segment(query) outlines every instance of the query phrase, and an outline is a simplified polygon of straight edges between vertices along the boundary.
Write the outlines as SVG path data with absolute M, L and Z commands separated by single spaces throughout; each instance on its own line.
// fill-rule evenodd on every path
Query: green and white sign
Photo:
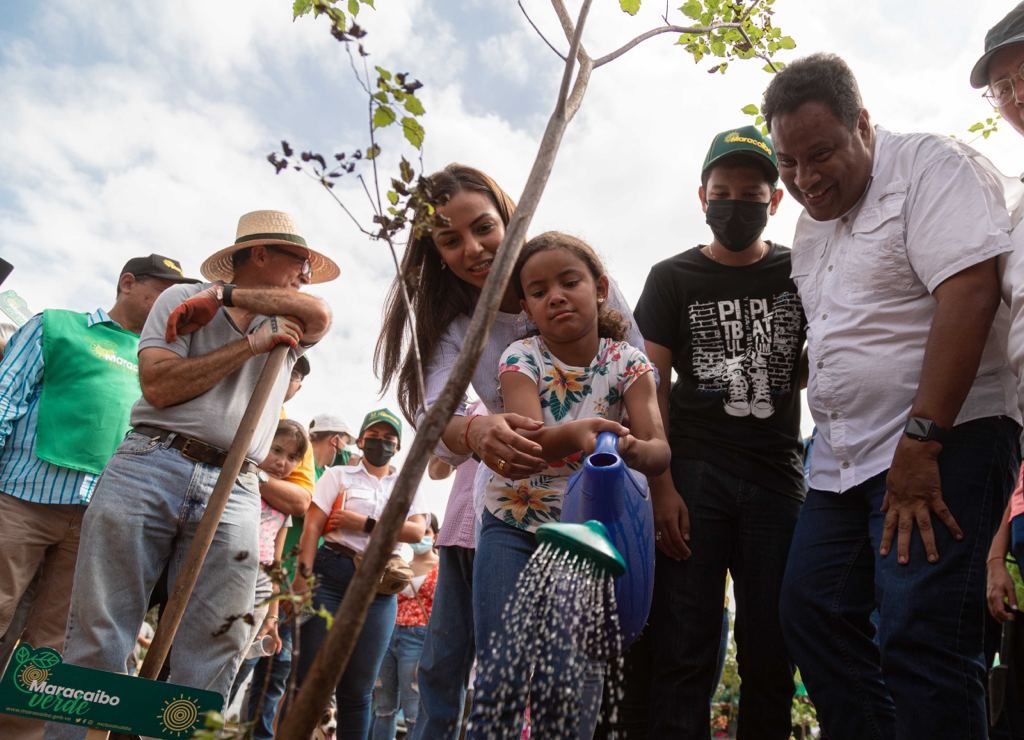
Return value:
M 0 292 L 0 312 L 12 321 L 16 326 L 20 327 L 25 324 L 32 315 L 28 305 L 23 298 L 12 290 Z
M 23 642 L 17 648 L 0 683 L 0 712 L 50 721 L 80 725 L 87 728 L 177 740 L 190 737 L 202 727 L 205 712 L 222 710 L 223 698 L 217 693 L 135 677 L 84 668 L 64 663 L 60 654 L 51 648 L 34 649 Z

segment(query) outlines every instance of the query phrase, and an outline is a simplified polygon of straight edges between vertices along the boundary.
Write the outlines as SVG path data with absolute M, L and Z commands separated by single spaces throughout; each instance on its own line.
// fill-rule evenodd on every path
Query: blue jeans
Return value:
M 931 518 L 940 560 L 928 564 L 919 532 L 915 526 L 908 565 L 898 565 L 895 552 L 884 558 L 878 556 L 884 517 L 880 510 L 885 491 L 884 472 L 841 494 L 812 490 L 802 510 L 793 541 L 783 587 L 781 617 L 786 640 L 815 705 L 824 733 L 832 740 L 917 740 L 976 740 L 986 738 L 984 633 L 985 629 L 985 560 L 989 543 L 1014 480 L 1019 458 L 1016 423 L 1001 416 L 956 425 L 938 458 L 943 497 L 965 536 L 958 542 L 935 516 Z M 877 640 L 870 616 L 876 606 L 879 613 Z
M 363 628 L 356 642 L 347 666 L 336 688 L 338 740 L 365 740 L 370 729 L 373 686 L 389 643 L 397 612 L 397 598 L 393 595 L 377 595 L 371 603 Z M 337 612 L 355 571 L 352 559 L 323 545 L 317 552 L 313 567 L 318 582 L 313 593 L 313 607 L 316 611 L 323 607 L 333 614 Z M 322 618 L 314 616 L 301 624 L 300 632 L 300 649 L 297 669 L 299 685 L 304 680 L 327 634 L 326 623 Z
M 136 433 L 129 433 L 106 466 L 85 514 L 64 649 L 64 662 L 100 670 L 125 673 L 127 656 L 132 652 L 154 586 L 167 565 L 169 585 L 172 589 L 221 469 L 192 461 L 162 443 Z M 250 635 L 250 627 L 238 618 L 221 633 L 229 617 L 252 612 L 258 563 L 258 532 L 260 500 L 256 475 L 240 476 L 232 491 L 175 638 L 169 682 L 215 691 L 226 697 Z M 85 727 L 50 723 L 46 738 L 84 738 Z
M 253 740 L 271 740 L 273 736 L 273 722 L 285 691 L 292 667 L 292 645 L 294 630 L 291 621 L 282 621 L 279 627 L 279 633 L 282 643 L 282 649 L 278 654 L 260 658 L 254 667 L 249 699 L 245 708 L 244 717 L 247 722 L 253 722 Z M 268 686 L 265 695 L 261 696 L 264 685 Z M 267 683 L 267 673 L 271 674 Z
M 448 546 L 439 548 L 440 562 L 433 603 L 419 667 L 420 710 L 415 733 L 409 733 L 411 740 L 457 740 L 460 730 L 467 683 L 473 662 L 475 645 L 474 639 L 472 593 L 474 549 Z
M 426 633 L 426 627 L 396 625 L 379 673 L 379 684 L 375 697 L 373 722 L 371 736 L 372 740 L 394 740 L 397 726 L 397 709 L 401 707 L 406 727 L 406 736 L 411 736 L 417 721 L 419 704 L 419 690 L 417 684 L 417 669 Z
M 792 536 L 802 502 L 797 498 L 779 493 L 733 475 L 730 471 L 702 461 L 674 458 L 671 467 L 675 487 L 685 501 L 689 512 L 692 556 L 679 562 L 658 552 L 650 625 L 653 657 L 649 712 L 649 736 L 706 740 L 710 735 L 709 704 L 716 686 L 715 678 L 721 657 L 726 572 L 733 574 L 736 603 L 735 639 L 742 686 L 738 737 L 789 740 L 793 690 L 793 667 L 785 649 L 778 616 L 778 600 Z
M 598 717 L 604 676 L 596 665 L 585 672 L 582 685 L 566 685 L 565 667 L 569 657 L 567 635 L 547 635 L 547 671 L 531 672 L 524 655 L 509 653 L 501 642 L 509 637 L 503 618 L 504 605 L 513 597 L 517 580 L 537 546 L 534 534 L 507 525 L 485 510 L 474 563 L 473 584 L 473 610 L 477 651 L 477 671 L 467 740 L 499 738 L 519 739 L 522 727 L 527 697 L 532 685 L 534 697 L 551 697 L 568 694 L 579 697 L 579 701 L 564 707 L 557 701 L 530 701 L 532 736 L 542 738 L 592 738 Z M 512 700 L 499 702 L 501 681 L 515 681 Z M 563 727 L 571 728 L 571 734 L 567 734 Z M 498 726 L 486 726 L 493 721 Z

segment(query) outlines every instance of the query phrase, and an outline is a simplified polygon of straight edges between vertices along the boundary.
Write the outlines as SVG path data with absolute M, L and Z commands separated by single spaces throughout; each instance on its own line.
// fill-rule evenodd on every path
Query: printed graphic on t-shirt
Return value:
M 801 305 L 796 293 L 787 291 L 770 297 L 746 298 L 692 303 L 688 310 L 693 349 L 692 356 L 693 370 L 698 392 L 722 395 L 724 413 L 736 417 L 752 416 L 759 419 L 767 419 L 775 413 L 775 398 L 791 393 L 791 378 L 800 347 Z

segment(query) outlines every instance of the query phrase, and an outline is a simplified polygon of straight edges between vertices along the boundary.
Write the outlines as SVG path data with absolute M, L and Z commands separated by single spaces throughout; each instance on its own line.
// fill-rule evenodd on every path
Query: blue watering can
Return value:
M 639 635 L 647 621 L 652 600 L 655 562 L 653 512 L 646 478 L 628 468 L 617 452 L 617 434 L 606 432 L 598 435 L 595 451 L 585 461 L 583 467 L 570 478 L 563 500 L 561 522 L 580 523 L 595 519 L 604 525 L 609 540 L 625 561 L 627 571 L 615 580 L 615 591 L 624 649 Z

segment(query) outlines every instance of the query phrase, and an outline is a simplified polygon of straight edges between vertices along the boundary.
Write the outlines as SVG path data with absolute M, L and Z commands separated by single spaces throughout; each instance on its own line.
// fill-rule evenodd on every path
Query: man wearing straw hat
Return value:
M 307 348 L 322 338 L 330 326 L 330 312 L 323 300 L 299 292 L 304 285 L 332 280 L 340 273 L 334 261 L 308 247 L 287 213 L 257 210 L 240 218 L 235 243 L 211 256 L 202 266 L 202 275 L 216 283 L 170 288 L 155 304 L 138 343 L 142 397 L 132 410 L 132 429 L 107 466 L 83 523 L 80 565 L 76 570 L 64 655 L 66 663 L 123 673 L 152 589 L 166 564 L 169 569 L 169 589 L 173 587 L 270 349 L 283 342 L 291 347 L 262 413 L 174 641 L 170 681 L 227 695 L 249 628 L 231 616 L 252 612 L 257 567 L 260 498 L 256 464 L 267 455 L 295 361 Z M 49 737 L 80 737 L 85 731 L 74 726 L 50 724 Z

